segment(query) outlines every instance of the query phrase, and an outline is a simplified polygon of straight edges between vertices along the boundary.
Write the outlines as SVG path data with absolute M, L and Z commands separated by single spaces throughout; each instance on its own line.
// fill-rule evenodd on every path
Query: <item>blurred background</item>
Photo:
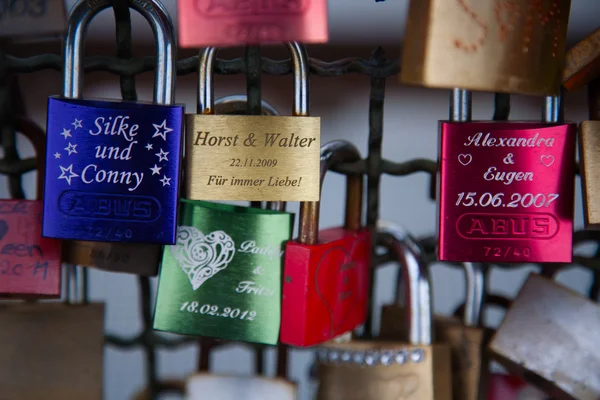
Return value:
M 309 56 L 327 61 L 348 57 L 369 58 L 372 51 L 379 45 L 389 60 L 400 56 L 408 0 L 329 0 L 330 44 L 308 47 Z M 438 144 L 437 121 L 448 117 L 449 91 L 400 86 L 395 78 L 389 78 L 386 85 L 383 157 L 399 162 L 415 158 L 436 159 Z M 351 140 L 366 156 L 368 131 L 369 78 L 360 74 L 343 77 L 311 78 L 311 114 L 322 119 L 322 143 L 337 139 Z M 436 228 L 436 205 L 429 197 L 429 178 L 424 173 L 402 178 L 382 177 L 380 217 L 401 224 L 417 236 L 434 235 Z M 106 302 L 106 332 L 128 337 L 137 334 L 141 327 L 138 288 L 136 277 L 90 269 L 90 300 Z M 141 350 L 122 351 L 106 346 L 104 370 L 105 399 L 129 399 L 144 383 L 144 358 Z M 29 116 L 45 127 L 47 96 L 61 93 L 62 77 L 58 71 L 45 71 L 19 77 Z M 432 273 L 435 312 L 446 314 L 451 312 L 464 298 L 464 276 L 462 271 L 437 264 Z M 568 48 L 597 28 L 600 5 L 597 0 L 572 0 L 568 42 Z M 340 225 L 343 217 L 343 189 L 345 182 L 342 176 L 330 173 L 326 178 L 322 195 L 321 228 Z M 184 378 L 195 370 L 198 356 L 197 348 L 191 345 L 175 351 L 160 351 L 158 363 L 161 378 Z M 112 12 L 106 11 L 93 21 L 88 32 L 86 55 L 115 54 L 114 24 Z M 253 352 L 233 346 L 215 352 L 212 359 L 213 372 L 246 375 L 253 374 Z M 293 96 L 292 77 L 263 76 L 263 98 L 285 115 L 291 113 Z M 513 298 L 532 266 L 502 271 L 497 269 L 490 275 L 490 291 Z M 118 78 L 102 71 L 85 75 L 85 97 L 120 98 Z M 293 350 L 291 356 L 290 377 L 299 384 L 301 399 L 309 399 L 308 369 L 313 359 L 312 350 Z M 390 264 L 377 271 L 374 324 L 379 324 L 379 307 L 392 301 L 395 289 L 390 282 L 394 282 L 396 265 Z M 152 34 L 144 19 L 133 11 L 134 57 L 152 55 L 154 51 Z M 512 96 L 512 120 L 540 119 L 543 98 Z M 14 45 L 7 53 L 21 57 L 44 53 L 61 53 L 61 43 L 59 39 L 38 43 L 33 42 Z M 196 109 L 197 76 L 189 75 L 177 79 L 177 102 L 186 104 L 188 113 Z M 566 94 L 566 119 L 578 122 L 587 118 L 586 94 L 584 90 Z M 558 275 L 560 282 L 582 293 L 588 290 L 591 280 L 590 273 L 575 267 Z M 245 82 L 241 76 L 217 76 L 216 81 L 216 97 L 245 93 Z M 491 119 L 493 112 L 493 93 L 476 93 L 473 97 L 473 119 Z M 152 100 L 153 75 L 148 73 L 137 77 L 139 100 Z M 277 59 L 288 58 L 284 46 L 263 47 L 263 55 Z M 580 181 L 577 177 L 575 227 L 582 228 Z M 26 176 L 26 189 L 29 199 L 34 197 L 35 172 Z M 496 327 L 503 315 L 494 310 L 487 315 L 486 324 Z M 221 50 L 219 58 L 242 57 L 244 49 Z M 177 14 L 175 0 L 163 0 L 176 24 Z M 33 154 L 30 145 L 21 139 L 20 146 L 22 156 Z M 267 371 L 274 372 L 274 354 L 270 353 Z M 194 51 L 180 50 L 179 58 L 194 55 Z M 298 213 L 298 203 L 288 203 L 290 212 Z M 3 177 L 1 195 L 8 196 Z M 67 0 L 67 10 L 76 0 Z M 154 288 L 158 278 L 152 278 Z

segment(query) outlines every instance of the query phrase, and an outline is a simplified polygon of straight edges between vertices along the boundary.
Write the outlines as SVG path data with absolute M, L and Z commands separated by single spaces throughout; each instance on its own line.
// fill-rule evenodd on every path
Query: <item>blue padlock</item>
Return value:
M 48 103 L 46 166 L 44 198 L 43 237 L 108 242 L 123 242 L 175 244 L 181 155 L 183 105 L 174 105 L 176 46 L 172 23 L 163 5 L 157 0 L 128 0 L 129 6 L 142 14 L 149 21 L 155 36 L 158 56 L 155 82 L 154 101 L 150 103 L 82 99 L 82 58 L 85 33 L 89 20 L 112 4 L 109 0 L 79 0 L 70 12 L 64 54 L 64 78 L 63 97 L 51 96 Z

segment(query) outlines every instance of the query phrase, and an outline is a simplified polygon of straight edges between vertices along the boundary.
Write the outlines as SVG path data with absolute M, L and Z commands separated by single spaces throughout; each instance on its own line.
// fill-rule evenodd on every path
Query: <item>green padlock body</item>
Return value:
M 154 329 L 169 332 L 267 344 L 276 344 L 279 336 L 281 307 L 281 281 L 285 243 L 291 239 L 294 215 L 289 213 L 223 204 L 181 199 L 180 204 L 180 222 L 177 233 L 177 244 L 164 248 L 154 323 Z

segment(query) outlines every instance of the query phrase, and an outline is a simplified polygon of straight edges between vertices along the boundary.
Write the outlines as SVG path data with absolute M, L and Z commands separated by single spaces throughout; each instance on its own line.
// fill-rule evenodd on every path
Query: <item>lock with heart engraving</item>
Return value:
M 378 225 L 378 232 L 384 245 L 401 257 L 402 275 L 406 284 L 406 306 L 409 311 L 405 314 L 409 337 L 407 341 L 389 341 L 383 339 L 372 341 L 329 342 L 317 351 L 319 361 L 318 370 L 320 377 L 320 384 L 317 399 L 322 400 L 359 400 L 367 399 L 390 400 L 452 400 L 452 386 L 450 356 L 450 350 L 447 345 L 434 343 L 432 339 L 431 293 L 428 268 L 420 259 L 420 249 L 404 239 L 408 235 L 397 226 L 380 221 Z
M 327 0 L 256 1 L 188 0 L 178 0 L 179 20 L 179 37 L 182 47 L 233 46 L 290 41 L 296 41 L 306 43 L 326 43 L 328 38 Z
M 177 205 L 179 185 L 183 106 L 173 104 L 174 99 L 176 48 L 173 28 L 164 6 L 156 0 L 128 0 L 128 5 L 146 18 L 151 25 L 158 43 L 157 68 L 153 103 L 145 103 L 82 99 L 82 60 L 85 31 L 90 20 L 101 11 L 110 6 L 110 1 L 80 1 L 72 9 L 69 18 L 64 57 L 64 84 L 62 97 L 50 97 L 48 104 L 46 174 L 45 179 L 43 233 L 44 237 L 105 242 L 122 242 L 174 244 L 176 240 Z
M 310 346 L 324 342 L 355 328 L 364 322 L 367 310 L 371 245 L 371 235 L 368 229 L 364 228 L 361 220 L 363 187 L 362 176 L 354 175 L 347 178 L 345 222 L 344 226 L 319 231 L 319 202 L 302 202 L 300 208 L 299 238 L 289 242 L 286 247 L 283 289 L 281 339 L 283 343 L 295 346 Z M 352 162 L 360 160 L 360 153 L 351 143 L 344 141 L 334 141 L 326 144 L 321 148 L 321 185 L 327 171 L 333 164 L 343 162 Z
M 409 8 L 404 43 L 400 78 L 405 83 L 437 88 L 462 88 L 479 91 L 516 93 L 532 95 L 557 95 L 561 80 L 571 0 L 411 0 Z
M 15 126 L 33 145 L 37 158 L 37 201 L 18 199 L 0 200 L 0 297 L 43 298 L 53 298 L 60 297 L 61 261 L 61 246 L 59 240 L 42 237 L 42 205 L 41 196 L 43 191 L 44 159 L 45 152 L 44 146 L 45 132 L 32 121 L 20 116 L 14 116 Z
M 440 261 L 467 262 L 571 262 L 572 256 L 574 181 L 574 162 L 576 124 L 559 122 L 562 118 L 561 97 L 546 97 L 544 116 L 545 122 L 470 122 L 470 93 L 456 88 L 452 95 L 451 122 L 440 121 L 439 236 L 438 256 Z
M 486 334 L 480 323 L 485 291 L 485 276 L 483 265 L 467 262 L 462 264 L 465 272 L 466 284 L 466 298 L 462 321 L 456 318 L 436 315 L 433 320 L 435 336 L 438 340 L 450 346 L 452 357 L 453 398 L 465 400 L 476 400 L 485 399 L 487 394 L 488 372 L 488 362 L 484 349 Z M 387 339 L 406 339 L 408 335 L 404 322 L 406 315 L 406 307 L 404 306 L 403 275 L 399 274 L 395 304 L 383 306 L 381 316 L 381 324 L 380 337 Z M 397 248 L 404 253 L 396 254 L 403 268 L 407 268 L 406 264 L 414 260 L 412 250 L 418 248 L 417 244 L 408 234 L 403 237 L 398 236 L 404 231 L 397 228 L 397 239 L 402 239 L 406 246 Z
M 65 0 L 5 0 L 0 3 L 0 37 L 8 37 L 14 40 L 40 40 L 48 37 L 61 38 L 65 32 L 67 23 L 66 19 Z
M 80 269 L 71 266 L 63 268 L 64 302 L 13 302 L 0 304 L 0 378 L 1 398 L 13 400 L 30 400 L 34 399 L 55 400 L 75 399 L 102 400 L 103 390 L 104 316 L 104 303 L 87 303 L 85 289 L 85 280 Z
M 291 54 L 294 67 L 294 99 L 293 116 L 247 115 L 215 115 L 213 73 L 217 48 L 207 48 L 201 51 L 199 59 L 199 82 L 197 114 L 186 114 L 186 128 L 189 135 L 185 145 L 185 171 L 183 197 L 193 200 L 294 201 L 314 201 L 319 199 L 319 172 L 320 118 L 309 116 L 309 60 L 304 46 L 294 42 L 286 43 Z
M 540 275 L 530 273 L 489 345 L 492 358 L 499 362 L 509 371 L 541 389 L 554 399 L 561 400 L 583 399 L 591 400 L 600 398 L 600 378 L 599 372 L 600 349 L 594 335 L 600 328 L 600 306 L 574 291 Z

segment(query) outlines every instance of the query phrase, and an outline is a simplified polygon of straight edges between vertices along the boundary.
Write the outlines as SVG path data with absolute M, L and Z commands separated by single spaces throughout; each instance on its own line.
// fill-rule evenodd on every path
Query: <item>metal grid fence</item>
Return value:
M 310 73 L 324 77 L 335 77 L 350 74 L 366 75 L 370 80 L 368 151 L 366 159 L 354 163 L 335 165 L 333 170 L 338 173 L 367 175 L 367 200 L 366 223 L 369 228 L 374 228 L 379 217 L 380 183 L 382 174 L 402 176 L 423 172 L 429 175 L 431 184 L 430 199 L 435 200 L 436 175 L 437 167 L 435 160 L 415 159 L 398 163 L 382 158 L 383 119 L 386 78 L 397 74 L 399 70 L 398 62 L 386 59 L 382 49 L 375 49 L 370 59 L 348 58 L 329 63 L 310 58 Z M 17 58 L 0 51 L 0 144 L 4 151 L 4 157 L 0 162 L 0 174 L 7 175 L 10 195 L 15 198 L 25 198 L 21 180 L 22 175 L 36 169 L 35 158 L 21 159 L 17 151 L 13 116 L 25 113 L 22 99 L 15 95 L 13 75 L 34 73 L 46 69 L 61 70 L 63 65 L 61 54 L 45 54 L 22 58 Z M 158 380 L 156 359 L 158 347 L 172 349 L 198 341 L 192 338 L 167 339 L 152 331 L 152 319 L 151 288 L 149 278 L 139 277 L 139 304 L 143 330 L 133 337 L 106 336 L 106 344 L 124 349 L 141 347 L 145 354 L 146 389 L 137 398 L 154 398 L 165 392 L 182 392 L 181 382 L 167 382 Z M 113 8 L 116 20 L 116 36 L 117 48 L 116 57 L 94 56 L 85 58 L 85 72 L 104 71 L 120 76 L 121 97 L 125 100 L 137 100 L 136 85 L 136 75 L 155 69 L 154 57 L 132 58 L 132 49 L 130 10 L 125 2 L 115 1 Z M 246 47 L 245 57 L 229 60 L 217 59 L 214 69 L 216 73 L 224 75 L 245 74 L 247 81 L 247 114 L 259 115 L 261 111 L 261 75 L 290 75 L 293 71 L 291 60 L 272 60 L 261 56 L 259 47 Z M 589 297 L 597 300 L 600 289 L 600 252 L 593 257 L 574 256 L 574 264 L 554 264 L 539 266 L 541 272 L 550 276 L 562 269 L 579 265 L 594 271 Z M 510 107 L 510 99 L 508 95 L 496 94 L 493 120 L 504 120 L 508 118 Z M 204 338 L 200 343 L 201 350 L 198 365 L 199 370 L 209 370 L 209 350 L 220 343 Z M 177 75 L 185 75 L 197 72 L 198 56 L 179 60 L 177 64 Z M 577 231 L 574 238 L 574 245 L 590 242 L 600 243 L 600 233 L 585 231 Z M 431 237 L 420 239 L 429 263 L 435 261 L 435 240 Z M 373 269 L 393 260 L 391 252 L 384 254 L 377 253 L 373 248 Z M 278 353 L 278 375 L 285 375 L 287 360 L 287 350 L 282 347 Z M 264 373 L 262 349 L 255 346 L 256 354 L 255 366 L 258 373 Z M 488 292 L 487 301 L 507 307 L 507 300 Z M 494 265 L 488 265 L 487 271 L 494 267 L 519 269 L 519 265 Z M 370 327 L 372 320 L 369 314 L 365 327 Z M 366 329 L 365 337 L 371 336 L 370 328 Z

